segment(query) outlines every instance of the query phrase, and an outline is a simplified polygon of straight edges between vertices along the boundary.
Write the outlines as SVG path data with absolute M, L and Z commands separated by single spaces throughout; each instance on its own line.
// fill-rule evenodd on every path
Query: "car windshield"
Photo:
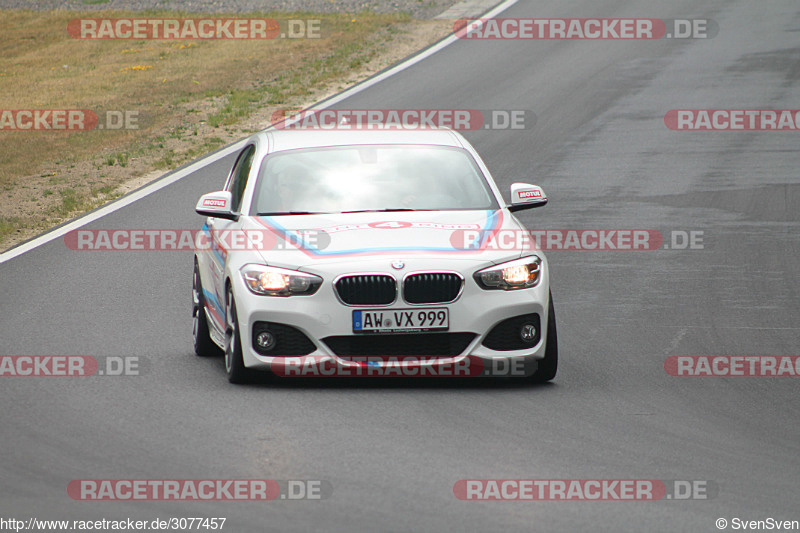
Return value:
M 284 151 L 265 157 L 260 168 L 250 215 L 267 215 L 377 211 L 431 210 L 472 210 L 497 209 L 498 205 L 486 181 L 471 155 L 463 149 L 439 146 L 399 145 L 360 145 Z

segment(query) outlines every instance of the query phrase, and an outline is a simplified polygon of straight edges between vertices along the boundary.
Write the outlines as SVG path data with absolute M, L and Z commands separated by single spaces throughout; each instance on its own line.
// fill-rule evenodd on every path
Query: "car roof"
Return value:
M 463 148 L 464 146 L 455 132 L 448 129 L 378 130 L 359 129 L 355 130 L 285 129 L 262 131 L 257 136 L 263 136 L 268 143 L 270 153 L 280 151 L 305 148 L 371 144 L 408 144 L 437 145 Z

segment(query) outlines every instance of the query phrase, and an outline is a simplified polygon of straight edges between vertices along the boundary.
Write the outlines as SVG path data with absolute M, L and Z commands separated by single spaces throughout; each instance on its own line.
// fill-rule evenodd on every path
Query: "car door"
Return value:
M 212 280 L 212 284 L 214 291 L 214 298 L 207 302 L 215 309 L 211 312 L 215 327 L 221 332 L 224 332 L 224 299 L 225 293 L 224 274 L 229 252 L 220 238 L 227 230 L 236 231 L 242 228 L 242 220 L 229 220 L 213 217 L 208 217 L 206 222 L 211 236 L 208 254 L 208 279 Z M 224 190 L 231 192 L 231 210 L 236 213 L 241 212 L 242 201 L 255 154 L 255 146 L 251 144 L 247 146 L 240 152 L 228 178 Z

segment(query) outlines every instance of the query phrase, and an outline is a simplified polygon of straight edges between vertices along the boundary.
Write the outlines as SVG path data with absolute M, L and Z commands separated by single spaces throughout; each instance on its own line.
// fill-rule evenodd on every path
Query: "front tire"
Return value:
M 556 320 L 553 302 L 552 293 L 549 293 L 548 318 L 545 354 L 544 358 L 538 361 L 538 367 L 536 371 L 530 378 L 534 383 L 543 383 L 552 380 L 556 376 L 558 364 L 558 346 Z
M 222 352 L 210 337 L 208 321 L 205 309 L 205 302 L 199 272 L 198 264 L 195 257 L 193 276 L 192 299 L 193 327 L 194 351 L 197 356 L 204 357 L 210 357 L 222 355 Z
M 246 383 L 252 380 L 253 371 L 248 369 L 244 366 L 236 306 L 231 286 L 226 289 L 226 321 L 225 344 L 225 366 L 228 379 L 230 383 L 239 384 Z

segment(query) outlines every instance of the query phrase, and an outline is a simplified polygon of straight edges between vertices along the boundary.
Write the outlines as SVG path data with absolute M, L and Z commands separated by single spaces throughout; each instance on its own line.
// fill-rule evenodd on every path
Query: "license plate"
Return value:
M 443 331 L 449 329 L 449 308 L 427 308 L 424 309 L 361 310 L 353 310 L 353 333 L 386 333 L 409 332 Z

